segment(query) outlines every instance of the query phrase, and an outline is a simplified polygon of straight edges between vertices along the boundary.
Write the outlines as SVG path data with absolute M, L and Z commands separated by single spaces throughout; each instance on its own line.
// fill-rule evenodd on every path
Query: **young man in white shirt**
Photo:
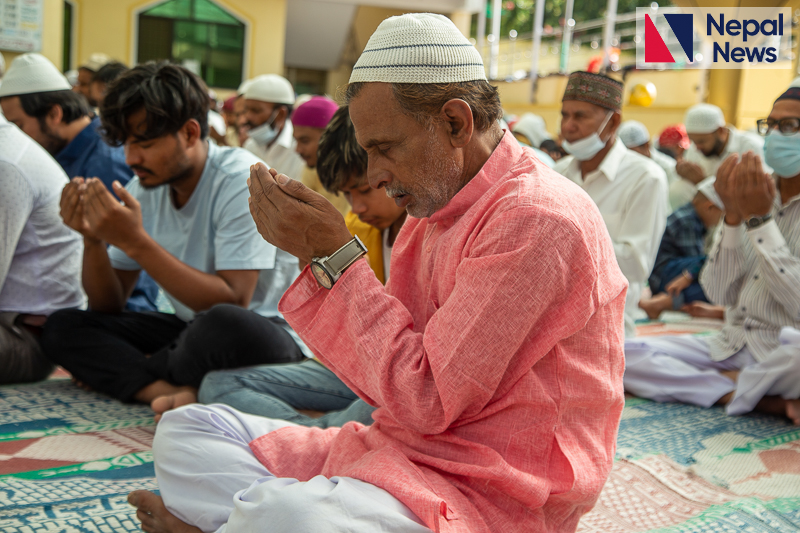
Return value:
M 187 392 L 156 399 L 152 405 L 158 416 L 165 411 L 199 400 L 206 404 L 227 404 L 243 412 L 289 421 L 306 426 L 335 427 L 352 420 L 371 425 L 374 408 L 362 400 L 330 370 L 315 359 L 308 359 L 299 364 L 266 365 L 244 369 L 225 370 L 210 372 L 204 379 L 197 395 Z M 349 117 L 349 109 L 345 106 L 336 111 L 320 139 L 315 161 L 323 187 L 333 194 L 342 193 L 352 208 L 345 221 L 351 233 L 358 236 L 368 249 L 370 265 L 378 278 L 383 282 L 388 281 L 391 253 L 394 242 L 406 218 L 406 212 L 382 191 L 371 188 L 367 178 L 367 153 L 357 144 L 354 128 Z
M 243 92 L 248 140 L 241 146 L 253 153 L 274 169 L 294 179 L 300 179 L 305 162 L 296 151 L 296 142 L 293 136 L 293 126 L 290 119 L 295 101 L 295 94 L 290 82 L 281 76 L 274 74 L 266 74 L 248 81 Z
M 298 274 L 294 258 L 261 240 L 248 209 L 247 177 L 251 166 L 261 161 L 244 149 L 219 147 L 207 140 L 208 99 L 205 84 L 187 69 L 164 62 L 139 65 L 117 80 L 103 100 L 101 114 L 106 139 L 113 144 L 125 146 L 126 161 L 137 175 L 124 189 L 117 181 L 113 188 L 124 204 L 117 202 L 99 180 L 76 178 L 64 189 L 60 210 L 65 223 L 84 236 L 83 282 L 91 311 L 63 311 L 53 314 L 45 329 L 41 343 L 47 356 L 70 371 L 81 383 L 123 400 L 149 403 L 158 396 L 198 387 L 203 376 L 210 369 L 302 360 L 302 346 L 277 310 L 277 302 Z M 122 313 L 122 308 L 141 270 L 147 271 L 169 297 L 177 313 Z M 241 332 L 236 337 L 227 333 L 235 325 Z M 246 349 L 256 343 L 262 347 L 257 351 Z
M 561 131 L 564 139 L 563 146 L 570 155 L 558 161 L 555 170 L 581 186 L 597 204 L 611 237 L 619 266 L 629 283 L 625 309 L 625 337 L 635 336 L 635 321 L 642 289 L 653 267 L 661 237 L 666 224 L 667 192 L 666 176 L 663 170 L 652 160 L 626 148 L 616 134 L 621 121 L 622 83 L 605 76 L 584 72 L 574 72 L 570 76 L 563 99 Z
M 62 224 L 58 215 L 60 192 L 68 179 L 62 168 L 44 149 L 0 115 L 0 235 L 0 384 L 19 383 L 44 379 L 54 366 L 42 354 L 38 340 L 43 325 L 51 314 L 58 309 L 83 307 L 87 301 L 80 284 L 82 243 L 80 237 Z

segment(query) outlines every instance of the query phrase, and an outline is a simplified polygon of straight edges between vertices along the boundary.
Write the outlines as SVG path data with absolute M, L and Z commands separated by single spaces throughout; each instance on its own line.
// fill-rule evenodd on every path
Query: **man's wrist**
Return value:
M 118 247 L 131 259 L 137 262 L 144 256 L 148 255 L 151 251 L 154 242 L 150 236 L 146 232 L 142 230 L 142 232 L 134 238 Z
M 741 216 L 737 215 L 738 214 L 725 213 L 724 221 L 726 225 L 733 226 L 737 226 L 741 224 L 743 220 Z

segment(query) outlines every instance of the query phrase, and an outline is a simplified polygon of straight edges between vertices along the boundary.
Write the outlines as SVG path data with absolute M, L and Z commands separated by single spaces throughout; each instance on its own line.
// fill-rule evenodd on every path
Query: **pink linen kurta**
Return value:
M 332 429 L 290 427 L 271 432 L 249 443 L 259 460 L 276 476 L 307 480 L 317 475 L 354 477 L 385 489 L 410 508 L 434 531 L 558 532 L 574 531 L 580 517 L 594 505 L 612 465 L 616 435 L 623 404 L 623 314 L 627 284 L 617 265 L 612 244 L 598 209 L 579 187 L 546 167 L 507 133 L 484 167 L 445 207 L 427 219 L 408 218 L 393 248 L 390 280 L 384 289 L 364 260 L 352 265 L 330 291 L 320 288 L 307 269 L 283 297 L 279 310 L 316 355 L 365 401 L 379 407 L 369 428 L 354 422 Z

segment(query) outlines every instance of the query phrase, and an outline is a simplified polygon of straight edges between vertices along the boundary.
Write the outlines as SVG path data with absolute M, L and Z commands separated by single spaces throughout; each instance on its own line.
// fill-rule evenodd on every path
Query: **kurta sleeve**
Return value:
M 800 258 L 792 254 L 783 235 L 774 220 L 758 228 L 746 232 L 757 254 L 758 259 L 764 267 L 760 269 L 767 282 L 767 288 L 774 299 L 782 305 L 795 321 L 800 321 Z
M 749 269 L 743 246 L 744 230 L 744 225 L 730 226 L 722 222 L 721 234 L 717 237 L 700 276 L 700 283 L 710 301 L 717 305 L 732 306 L 736 304 L 744 282 L 744 278 Z
M 365 400 L 388 410 L 397 422 L 422 434 L 440 434 L 456 420 L 478 414 L 497 392 L 498 384 L 525 342 L 536 353 L 526 353 L 524 364 L 532 366 L 559 341 L 582 329 L 598 306 L 597 287 L 598 267 L 582 232 L 573 224 L 538 207 L 522 206 L 494 216 L 466 246 L 465 255 L 455 272 L 439 272 L 440 277 L 453 277 L 453 289 L 447 301 L 437 302 L 433 296 L 426 304 L 433 310 L 424 332 L 416 331 L 412 316 L 400 300 L 388 294 L 363 260 L 350 267 L 330 292 L 319 288 L 307 269 L 285 295 L 279 308 L 291 326 L 330 369 Z
M 0 190 L 0 289 L 2 289 L 10 268 L 18 242 L 26 223 L 33 209 L 33 192 L 28 182 L 16 167 L 12 164 L 0 161 L 0 175 L 2 190 Z

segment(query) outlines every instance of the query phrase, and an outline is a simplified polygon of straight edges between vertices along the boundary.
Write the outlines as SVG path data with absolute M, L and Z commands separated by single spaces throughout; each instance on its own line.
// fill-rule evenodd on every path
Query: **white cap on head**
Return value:
M 100 70 L 104 66 L 112 60 L 108 55 L 101 53 L 95 53 L 91 54 L 87 62 L 79 66 L 79 68 L 83 68 L 96 72 Z
M 715 105 L 704 103 L 693 105 L 686 113 L 684 123 L 687 134 L 707 134 L 712 133 L 721 127 L 726 127 L 726 122 L 722 110 Z
M 724 210 L 724 204 L 714 188 L 715 178 L 714 176 L 709 176 L 697 184 L 697 190 L 705 196 L 709 200 L 716 205 L 719 209 Z
M 633 120 L 629 120 L 623 122 L 620 126 L 617 133 L 620 139 L 627 148 L 632 148 L 641 146 L 648 143 L 650 140 L 650 135 L 645 125 L 638 121 Z
M 3 79 L 3 83 L 0 87 L 0 97 L 21 95 L 53 91 L 71 90 L 72 86 L 63 74 L 45 57 L 37 53 L 26 53 L 14 59 Z
M 253 79 L 247 79 L 249 80 L 244 80 L 240 85 L 237 90 L 237 96 L 241 96 L 244 95 L 244 94 L 251 83 Z
M 547 131 L 544 119 L 540 116 L 530 113 L 525 113 L 513 126 L 512 131 L 516 133 L 520 133 L 529 139 L 533 148 L 539 148 L 542 142 L 553 138 Z
M 349 83 L 364 82 L 409 83 L 424 84 L 466 82 L 486 79 L 483 61 L 478 51 L 448 18 L 442 15 L 426 13 L 416 13 L 392 17 L 383 21 L 372 35 L 352 71 Z
M 295 102 L 295 94 L 291 84 L 286 78 L 275 74 L 267 74 L 253 78 L 245 88 L 244 93 L 245 98 L 260 101 L 277 104 L 293 105 Z

